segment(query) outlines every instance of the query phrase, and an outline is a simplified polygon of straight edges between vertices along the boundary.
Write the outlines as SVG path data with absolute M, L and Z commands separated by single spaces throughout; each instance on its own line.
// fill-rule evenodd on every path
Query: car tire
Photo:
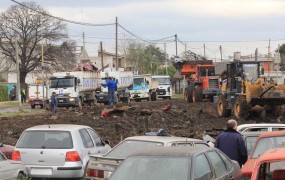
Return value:
M 16 179 L 19 180 L 26 180 L 27 179 L 24 173 L 23 172 L 19 172 Z

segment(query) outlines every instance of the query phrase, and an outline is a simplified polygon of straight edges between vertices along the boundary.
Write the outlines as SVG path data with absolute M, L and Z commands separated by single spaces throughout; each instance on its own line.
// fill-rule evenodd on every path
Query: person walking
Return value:
M 26 93 L 24 88 L 21 88 L 21 102 L 24 103 L 26 102 Z
M 236 161 L 239 163 L 240 167 L 247 161 L 248 156 L 246 147 L 242 136 L 237 130 L 237 121 L 233 119 L 229 119 L 227 123 L 227 128 L 224 132 L 219 135 L 216 141 L 215 147 L 222 151 L 224 153 L 231 159 Z
M 51 97 L 51 101 L 50 105 L 51 109 L 51 114 L 52 116 L 56 116 L 57 110 L 57 105 L 56 92 L 53 92 Z
M 115 101 L 115 94 L 117 90 L 117 84 L 110 76 L 109 79 L 107 83 L 102 83 L 101 85 L 105 87 L 107 86 L 108 88 L 108 97 L 109 105 L 114 105 Z

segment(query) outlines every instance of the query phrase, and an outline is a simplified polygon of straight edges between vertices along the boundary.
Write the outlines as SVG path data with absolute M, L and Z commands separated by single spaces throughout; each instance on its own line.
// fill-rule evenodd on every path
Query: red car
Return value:
M 14 146 L 6 145 L 1 142 L 0 143 L 0 151 L 9 159 L 11 159 L 13 151 L 14 151 Z
M 285 131 L 274 131 L 272 132 L 268 132 L 260 135 L 257 139 L 249 157 L 248 158 L 247 162 L 245 164 L 242 168 L 242 173 L 244 178 L 246 179 L 250 179 L 256 162 L 258 157 L 259 157 L 268 150 L 275 148 L 280 148 L 285 147 Z
M 276 148 L 267 151 L 256 160 L 256 164 L 253 171 L 252 176 L 252 180 L 256 180 L 277 179 L 284 179 L 285 175 L 285 148 Z

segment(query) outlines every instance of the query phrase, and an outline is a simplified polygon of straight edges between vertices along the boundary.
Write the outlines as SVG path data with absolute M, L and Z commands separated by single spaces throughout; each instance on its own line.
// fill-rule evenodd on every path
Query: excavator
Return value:
M 269 80 L 265 77 L 262 77 L 264 73 L 261 67 L 259 62 L 255 61 L 244 61 L 236 60 L 227 64 L 227 69 L 223 75 L 221 81 L 222 82 L 221 87 L 222 92 L 217 99 L 217 109 L 219 117 L 228 117 L 233 114 L 237 118 L 241 118 L 248 119 L 251 112 L 259 114 L 261 120 L 265 120 L 267 113 L 271 113 L 278 118 L 282 113 L 282 105 L 285 104 L 285 85 L 276 84 L 273 80 Z

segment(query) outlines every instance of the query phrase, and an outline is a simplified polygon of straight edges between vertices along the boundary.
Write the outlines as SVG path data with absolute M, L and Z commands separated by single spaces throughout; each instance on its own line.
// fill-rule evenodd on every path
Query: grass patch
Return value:
M 173 97 L 171 98 L 179 99 L 183 99 L 184 98 L 183 94 L 175 94 L 171 96 Z
M 31 110 L 26 111 L 28 110 L 23 110 L 15 112 L 0 113 L 0 117 L 9 117 L 20 116 L 31 115 L 36 114 L 43 113 L 47 110 L 41 109 L 37 109 L 30 111 Z
M 6 101 L 4 102 L 0 102 L 0 108 L 5 108 L 14 107 L 19 105 L 19 102 L 17 101 Z

